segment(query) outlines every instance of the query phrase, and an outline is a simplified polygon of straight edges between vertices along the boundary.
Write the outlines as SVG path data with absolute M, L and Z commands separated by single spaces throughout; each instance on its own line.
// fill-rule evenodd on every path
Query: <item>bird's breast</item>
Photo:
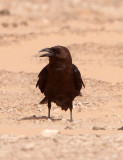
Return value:
M 49 96 L 50 95 L 54 96 L 55 94 L 55 96 L 58 95 L 65 95 L 70 94 L 70 93 L 74 88 L 74 84 L 72 74 L 71 72 L 67 71 L 51 70 L 53 71 L 48 72 L 47 80 L 44 93 Z

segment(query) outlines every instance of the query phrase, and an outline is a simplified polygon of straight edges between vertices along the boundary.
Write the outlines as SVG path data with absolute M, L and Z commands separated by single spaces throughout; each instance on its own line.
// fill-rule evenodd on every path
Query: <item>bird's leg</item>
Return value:
M 70 122 L 73 122 L 72 113 L 73 105 L 71 103 L 70 112 Z
M 48 117 L 50 120 L 50 112 L 51 106 L 51 102 L 52 101 L 48 100 Z

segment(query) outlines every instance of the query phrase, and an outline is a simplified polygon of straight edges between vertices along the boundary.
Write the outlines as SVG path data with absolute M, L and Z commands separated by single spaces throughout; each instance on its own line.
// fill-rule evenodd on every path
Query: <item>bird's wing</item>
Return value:
M 82 87 L 82 85 L 85 89 L 85 85 L 81 77 L 80 71 L 79 71 L 77 67 L 73 64 L 73 70 L 74 80 L 76 88 L 76 89 L 80 91 Z
M 48 65 L 44 67 L 39 74 L 38 77 L 39 78 L 37 82 L 36 87 L 40 87 L 39 88 L 43 94 L 45 86 L 47 78 L 47 69 Z

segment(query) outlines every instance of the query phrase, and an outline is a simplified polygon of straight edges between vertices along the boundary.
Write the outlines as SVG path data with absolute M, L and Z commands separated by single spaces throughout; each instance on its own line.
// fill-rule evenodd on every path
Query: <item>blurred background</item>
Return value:
M 88 33 L 95 34 L 114 32 L 122 33 L 123 29 L 123 0 L 61 0 L 63 1 L 57 0 L 14 0 L 11 1 L 7 0 L 0 0 L 0 27 L 1 35 L 0 43 L 6 41 L 6 39 L 12 41 L 29 37 L 30 36 L 35 36 L 43 34 L 59 33 L 63 35 L 63 34 L 67 33 L 79 35 L 83 36 Z

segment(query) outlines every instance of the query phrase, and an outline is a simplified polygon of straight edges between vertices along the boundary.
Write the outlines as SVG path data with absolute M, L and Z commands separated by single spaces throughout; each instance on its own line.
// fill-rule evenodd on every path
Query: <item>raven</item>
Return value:
M 70 121 L 73 121 L 72 116 L 72 110 L 73 106 L 72 101 L 73 101 L 75 97 L 80 95 L 80 91 L 83 85 L 84 88 L 85 86 L 81 77 L 81 75 L 77 67 L 73 64 L 72 63 L 72 59 L 71 55 L 69 51 L 66 47 L 62 46 L 56 46 L 49 48 L 45 48 L 39 51 L 40 52 L 47 52 L 39 57 L 49 57 L 49 64 L 44 67 L 41 71 L 38 76 L 38 80 L 36 86 L 37 88 L 38 86 L 40 90 L 43 94 L 44 92 L 45 98 L 39 103 L 42 104 L 48 103 L 48 118 L 50 118 L 51 101 L 52 102 L 53 102 L 57 104 L 57 105 L 61 107 L 61 109 L 67 111 L 68 107 L 70 110 Z

